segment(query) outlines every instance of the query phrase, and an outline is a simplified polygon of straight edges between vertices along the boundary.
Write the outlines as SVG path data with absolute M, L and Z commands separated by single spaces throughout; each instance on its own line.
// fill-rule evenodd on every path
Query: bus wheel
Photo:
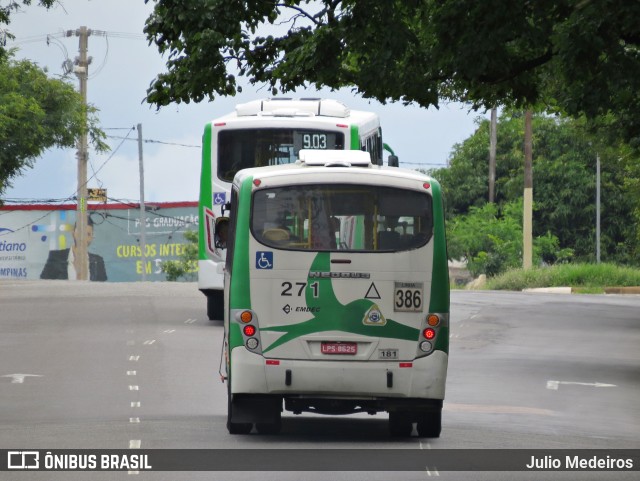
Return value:
M 434 438 L 440 437 L 441 429 L 441 420 L 442 414 L 441 409 L 435 412 L 430 412 L 422 414 L 417 426 L 418 435 L 421 437 L 425 437 Z
M 231 421 L 227 421 L 227 429 L 230 434 L 248 434 L 251 432 L 253 425 L 250 423 L 232 423 Z
M 228 386 L 228 406 L 227 427 L 229 434 L 249 434 L 253 427 L 253 423 L 235 423 L 231 421 L 232 415 L 233 406 L 232 397 Z
M 413 425 L 409 417 L 403 413 L 397 412 L 389 412 L 389 431 L 392 437 L 408 437 L 412 435 Z
M 221 321 L 224 319 L 224 290 L 212 290 L 207 295 L 207 314 L 208 318 L 212 321 L 216 320 Z

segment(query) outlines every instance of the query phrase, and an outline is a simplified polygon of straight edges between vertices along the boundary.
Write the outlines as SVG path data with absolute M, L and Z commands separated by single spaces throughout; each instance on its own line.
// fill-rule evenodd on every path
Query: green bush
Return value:
M 547 287 L 561 287 L 565 286 L 578 288 L 583 292 L 600 292 L 605 287 L 617 287 L 640 286 L 640 269 L 603 263 L 601 264 L 563 264 L 547 267 L 538 267 L 530 269 L 513 269 L 488 280 L 487 288 L 498 290 L 521 290 L 526 288 Z
M 470 214 L 457 216 L 447 223 L 448 254 L 451 259 L 466 259 L 468 271 L 475 277 L 482 274 L 492 277 L 522 265 L 522 247 L 523 241 L 522 226 L 523 208 L 522 199 L 504 205 L 500 211 L 496 204 L 488 203 L 481 207 L 470 207 Z M 562 263 L 570 260 L 574 252 L 570 249 L 560 249 L 558 238 L 549 232 L 545 235 L 534 238 L 533 265 Z
M 180 256 L 179 260 L 164 261 L 161 265 L 161 271 L 165 273 L 167 281 L 177 281 L 182 278 L 187 281 L 191 281 L 195 280 L 198 267 L 198 232 L 194 231 L 185 231 L 184 236 L 188 242 L 183 253 Z

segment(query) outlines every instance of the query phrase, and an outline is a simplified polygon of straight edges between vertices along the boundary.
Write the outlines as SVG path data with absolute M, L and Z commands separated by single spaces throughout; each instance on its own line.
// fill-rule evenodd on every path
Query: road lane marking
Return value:
M 139 386 L 137 385 L 129 385 L 129 390 L 132 391 L 139 391 Z
M 186 324 L 192 324 L 196 322 L 198 320 L 194 319 L 189 319 L 184 322 Z
M 463 404 L 454 403 L 444 403 L 443 410 L 450 412 L 464 412 L 490 414 L 525 414 L 549 416 L 555 415 L 554 411 L 546 409 L 522 406 L 496 405 Z
M 135 402 L 131 402 L 131 406 L 132 408 L 141 407 L 141 402 L 139 401 L 133 401 Z
M 11 384 L 12 383 L 24 383 L 26 377 L 43 377 L 42 375 L 24 374 L 8 374 L 6 375 L 0 376 L 3 377 L 12 378 Z
M 130 440 L 129 443 L 129 449 L 140 449 L 141 447 L 141 440 Z M 138 475 L 140 471 L 134 470 L 129 470 L 128 473 L 130 475 Z
M 130 423 L 132 423 L 137 424 L 135 423 L 140 423 L 140 418 L 138 417 L 131 417 L 130 419 Z
M 131 355 L 133 356 L 129 356 L 129 361 L 135 362 L 139 361 L 140 357 L 139 355 Z
M 130 376 L 135 376 L 137 375 L 137 371 L 127 371 L 127 375 Z
M 617 387 L 616 385 L 597 382 L 593 383 L 577 382 L 548 380 L 546 386 L 546 388 L 550 390 L 558 390 L 561 384 L 566 385 L 576 385 L 594 387 Z
M 154 340 L 148 340 L 144 341 L 143 345 L 152 345 L 156 342 L 155 338 Z
M 168 330 L 164 330 L 163 332 L 168 334 L 176 332 L 176 330 L 174 329 L 166 329 Z

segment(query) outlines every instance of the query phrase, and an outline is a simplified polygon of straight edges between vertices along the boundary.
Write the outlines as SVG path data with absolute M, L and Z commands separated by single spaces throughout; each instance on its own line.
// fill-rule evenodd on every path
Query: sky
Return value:
M 7 42 L 7 48 L 18 47 L 17 58 L 28 58 L 47 70 L 51 77 L 63 75 L 62 63 L 68 58 L 73 61 L 78 54 L 78 36 L 64 36 L 63 32 L 84 26 L 95 31 L 88 39 L 88 54 L 91 58 L 87 91 L 88 102 L 99 109 L 99 119 L 112 151 L 105 153 L 90 152 L 88 172 L 90 179 L 88 186 L 106 188 L 108 198 L 135 201 L 140 199 L 139 160 L 136 125 L 141 123 L 143 136 L 144 196 L 146 202 L 194 201 L 198 199 L 201 137 L 205 123 L 234 110 L 236 104 L 269 97 L 269 89 L 246 85 L 237 97 L 219 97 L 196 104 L 175 104 L 158 110 L 144 101 L 147 88 L 157 74 L 165 71 L 165 61 L 153 45 L 149 45 L 143 33 L 144 22 L 153 10 L 153 1 L 145 5 L 144 0 L 62 0 L 50 10 L 37 6 L 25 7 L 13 16 L 7 28 L 16 38 Z M 340 100 L 353 110 L 373 111 L 380 115 L 384 141 L 391 146 L 400 160 L 400 166 L 408 168 L 433 168 L 445 165 L 455 144 L 463 141 L 475 131 L 477 117 L 489 115 L 472 111 L 460 104 L 441 105 L 439 109 L 389 103 L 385 105 L 360 97 L 349 89 L 335 91 L 310 89 L 286 95 L 296 97 L 313 96 Z M 8 201 L 67 199 L 77 190 L 77 163 L 75 149 L 51 149 L 35 162 L 34 167 L 14 180 L 2 197 Z M 68 79 L 77 87 L 77 78 L 72 74 Z

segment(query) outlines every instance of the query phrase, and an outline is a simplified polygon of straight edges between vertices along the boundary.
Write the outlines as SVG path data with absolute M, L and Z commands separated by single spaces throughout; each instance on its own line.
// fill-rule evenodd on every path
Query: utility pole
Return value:
M 599 264 L 601 261 L 601 231 L 600 218 L 601 214 L 600 210 L 601 198 L 601 168 L 599 155 L 597 152 L 596 157 L 596 262 Z
M 495 107 L 491 109 L 490 134 L 489 161 L 489 203 L 495 202 L 495 187 L 496 165 L 497 135 L 497 110 Z
M 525 114 L 524 163 L 524 193 L 523 216 L 523 268 L 528 269 L 532 267 L 532 259 L 533 255 L 532 242 L 532 215 L 533 193 L 532 153 L 532 110 L 526 110 Z
M 144 189 L 143 149 L 142 125 L 137 123 L 138 139 L 139 165 L 140 191 L 140 244 L 142 268 L 142 281 L 146 281 L 146 225 L 145 212 Z
M 87 54 L 88 50 L 88 36 L 92 33 L 85 25 L 75 31 L 75 35 L 79 37 L 79 56 L 76 60 L 74 71 L 79 80 L 80 93 L 84 104 L 84 129 L 78 141 L 77 161 L 78 161 L 76 233 L 76 271 L 78 280 L 89 280 L 87 229 L 87 172 L 88 152 L 87 129 L 87 91 L 88 69 L 89 62 Z M 67 36 L 71 36 L 73 32 L 67 30 Z

